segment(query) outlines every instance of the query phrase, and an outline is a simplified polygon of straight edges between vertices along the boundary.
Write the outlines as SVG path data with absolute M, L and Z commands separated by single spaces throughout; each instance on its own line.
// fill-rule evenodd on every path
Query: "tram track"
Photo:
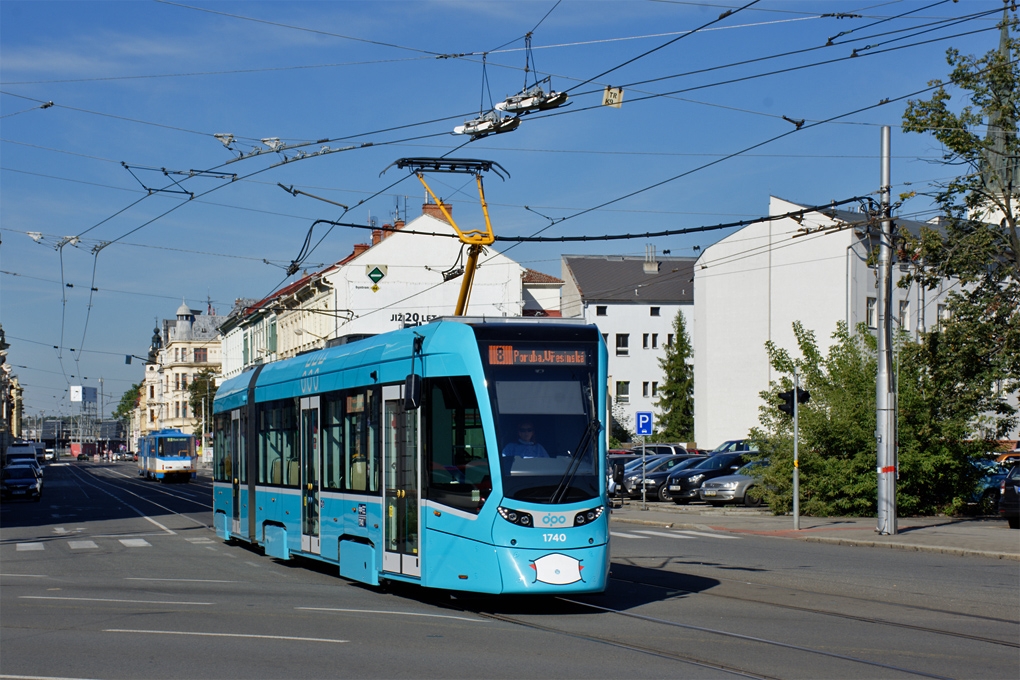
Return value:
M 862 616 L 835 611 L 774 602 L 746 597 L 702 591 L 698 592 L 679 588 L 615 577 L 610 578 L 614 581 L 665 590 L 675 593 L 716 598 L 818 615 L 828 616 L 849 620 L 959 638 L 968 640 L 1020 649 L 1020 643 L 1011 641 L 936 628 L 894 621 L 882 618 Z M 958 612 L 925 608 L 929 612 L 957 616 L 969 616 Z M 988 617 L 974 617 L 1014 625 L 1018 622 Z

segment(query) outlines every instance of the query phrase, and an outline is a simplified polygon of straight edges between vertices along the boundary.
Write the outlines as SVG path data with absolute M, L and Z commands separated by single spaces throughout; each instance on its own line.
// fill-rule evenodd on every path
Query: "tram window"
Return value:
M 214 423 L 214 477 L 215 481 L 223 482 L 230 481 L 231 469 L 231 462 L 230 457 L 231 443 L 229 433 L 229 413 L 216 415 Z
M 343 400 L 335 394 L 323 397 L 322 420 L 323 471 L 323 486 L 328 489 L 339 490 L 343 489 L 344 470 L 344 441 Z
M 491 490 L 491 478 L 480 414 L 472 385 L 468 377 L 426 379 L 425 384 L 425 443 L 427 495 L 430 500 L 477 514 Z
M 380 441 L 378 437 L 379 407 L 378 391 L 372 389 L 344 392 L 344 423 L 343 434 L 345 446 L 345 467 L 347 471 L 347 490 L 376 493 L 379 489 L 380 449 Z
M 266 484 L 297 486 L 300 481 L 300 474 L 297 450 L 295 446 L 296 432 L 295 406 L 293 400 L 282 400 L 261 405 L 259 416 L 258 482 Z

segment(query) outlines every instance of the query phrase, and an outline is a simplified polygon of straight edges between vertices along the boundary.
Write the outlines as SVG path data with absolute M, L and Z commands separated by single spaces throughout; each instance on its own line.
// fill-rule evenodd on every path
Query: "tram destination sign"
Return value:
M 532 346 L 520 347 L 509 344 L 489 345 L 488 360 L 489 365 L 519 366 L 546 365 L 587 365 L 588 356 L 585 349 L 577 349 L 545 348 Z

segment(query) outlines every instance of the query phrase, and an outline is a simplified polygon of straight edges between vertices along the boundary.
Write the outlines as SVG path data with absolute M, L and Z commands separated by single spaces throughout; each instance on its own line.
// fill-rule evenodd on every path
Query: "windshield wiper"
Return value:
M 589 374 L 589 383 L 585 389 L 588 397 L 592 417 L 587 424 L 573 453 L 567 468 L 564 472 L 558 485 L 549 500 L 552 505 L 563 501 L 581 463 L 584 454 L 588 449 L 594 437 L 601 429 L 601 422 L 594 416 L 596 412 L 591 385 L 591 378 Z M 593 454 L 593 465 L 597 463 Z

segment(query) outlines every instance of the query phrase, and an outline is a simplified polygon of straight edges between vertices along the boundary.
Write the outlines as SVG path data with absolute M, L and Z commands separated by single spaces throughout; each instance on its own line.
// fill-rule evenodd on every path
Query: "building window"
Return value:
M 205 348 L 196 348 L 194 351 L 194 363 L 204 363 L 208 362 L 208 350 Z
M 175 362 L 179 362 L 180 358 L 179 354 L 180 354 L 179 348 L 175 348 Z
M 616 386 L 616 398 L 617 402 L 622 404 L 629 403 L 629 381 L 617 381 Z
M 656 317 L 660 316 L 660 307 L 650 307 L 650 316 Z
M 186 401 L 181 403 L 181 417 L 183 418 L 187 418 L 188 416 L 188 404 Z
M 650 383 L 646 381 L 642 383 L 642 396 L 646 398 L 650 397 Z
M 175 418 L 180 418 L 180 402 L 175 402 Z
M 674 334 L 670 333 L 671 334 L 667 334 L 667 340 L 666 345 L 667 347 L 671 347 L 673 346 L 674 338 Z
M 188 377 L 187 374 L 182 374 L 181 377 L 181 389 L 186 391 L 187 387 L 187 381 Z
M 645 349 L 649 349 L 650 345 L 650 334 L 646 333 L 644 334 L 643 335 L 643 348 Z
M 871 329 L 877 328 L 877 299 L 873 297 L 867 297 L 866 318 L 867 327 Z
M 651 345 L 652 349 L 657 349 L 658 347 L 658 334 L 654 333 L 652 335 L 651 341 Z
M 905 331 L 910 331 L 910 319 L 909 300 L 902 300 L 899 302 L 898 319 L 900 330 Z
M 629 356 L 629 334 L 616 334 L 616 356 Z
M 657 381 L 653 381 L 652 384 L 651 396 L 656 398 L 657 394 L 658 385 Z
M 150 418 L 150 422 L 154 423 L 156 419 L 155 416 L 155 411 L 151 408 L 149 412 Z
M 180 390 L 180 375 L 175 373 L 174 378 L 174 389 L 176 390 Z
M 607 316 L 607 306 L 603 305 L 596 305 L 596 316 Z
M 149 399 L 153 399 L 155 398 L 154 391 L 154 385 L 150 385 L 149 392 Z

